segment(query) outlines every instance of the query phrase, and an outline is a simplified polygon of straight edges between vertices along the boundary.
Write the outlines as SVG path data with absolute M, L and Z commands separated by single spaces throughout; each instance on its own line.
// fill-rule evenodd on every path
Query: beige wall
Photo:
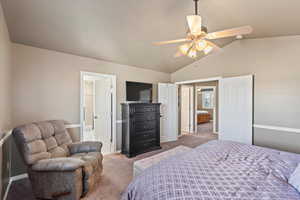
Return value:
M 13 44 L 14 68 L 13 73 L 14 84 L 13 103 L 13 117 L 15 125 L 38 120 L 57 119 L 64 119 L 74 123 L 79 123 L 80 85 L 80 71 L 99 72 L 97 73 L 114 74 L 117 78 L 117 119 L 121 119 L 120 110 L 120 102 L 126 101 L 125 94 L 126 90 L 125 85 L 126 80 L 151 83 L 166 82 L 170 82 L 170 74 L 152 71 L 129 66 L 82 57 L 53 51 L 26 46 L 18 44 Z
M 154 83 L 154 98 L 156 98 L 157 82 L 170 82 L 170 74 L 113 63 L 53 51 L 17 44 L 13 44 L 13 77 L 14 81 L 13 88 L 13 117 L 14 125 L 18 125 L 34 121 L 54 119 L 64 119 L 74 123 L 79 123 L 80 117 L 80 71 L 96 72 L 100 73 L 117 75 L 117 119 L 121 120 L 121 110 L 120 103 L 125 101 L 126 89 L 125 84 L 126 80 L 150 83 Z M 121 125 L 117 123 L 117 147 L 120 148 L 121 144 Z
M 2 9 L 1 4 L 0 5 L 0 135 L 3 130 L 5 130 L 12 127 L 11 126 L 11 93 L 11 44 L 5 20 Z
M 249 74 L 254 74 L 254 123 L 257 124 L 300 128 L 299 118 L 300 114 L 300 91 L 299 87 L 300 83 L 300 36 L 291 36 L 289 37 L 284 37 L 257 39 L 252 39 L 237 41 L 225 47 L 221 53 L 210 55 L 172 74 L 171 77 L 172 81 L 179 81 L 221 76 L 225 77 Z M 254 143 L 259 145 L 272 147 L 289 151 L 300 152 L 300 145 L 295 145 L 295 138 L 300 141 L 300 134 L 293 134 L 284 132 L 266 131 L 259 129 L 255 129 L 254 134 Z M 277 138 L 285 138 L 280 140 Z
M 0 140 L 4 131 L 11 128 L 11 44 L 9 36 L 5 19 L 3 13 L 2 7 L 0 2 Z M 6 143 L 0 147 L 0 198 L 1 200 L 8 184 L 9 174 L 9 160 L 8 156 L 10 152 L 9 151 L 9 145 L 10 144 Z
M 13 78 L 14 82 L 13 87 L 13 121 L 15 126 L 25 123 L 36 121 L 54 119 L 64 119 L 74 123 L 80 123 L 80 71 L 96 72 L 100 73 L 117 75 L 117 120 L 121 119 L 120 102 L 126 101 L 126 90 L 125 83 L 127 80 L 151 83 L 166 82 L 170 82 L 170 74 L 164 73 L 108 62 L 48 50 L 17 44 L 13 44 Z M 17 175 L 25 172 L 25 167 L 22 163 L 19 155 L 15 148 L 15 144 L 13 144 L 13 153 L 12 174 Z M 117 146 L 119 150 L 121 146 L 121 124 L 117 124 Z M 153 97 L 156 98 L 156 93 Z M 156 91 L 156 84 L 154 90 Z

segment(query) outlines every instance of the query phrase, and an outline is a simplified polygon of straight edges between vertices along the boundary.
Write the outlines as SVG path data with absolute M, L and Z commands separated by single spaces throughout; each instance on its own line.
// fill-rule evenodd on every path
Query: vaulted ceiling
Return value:
M 0 0 L 3 7 L 12 41 L 17 43 L 84 56 L 165 72 L 173 72 L 195 61 L 187 57 L 174 58 L 173 56 L 177 50 L 177 44 L 157 47 L 151 44 L 156 41 L 184 38 L 187 28 L 185 16 L 194 13 L 194 5 L 192 0 Z M 251 25 L 255 31 L 249 37 L 253 38 L 289 35 L 300 35 L 300 10 L 300 0 L 200 0 L 199 5 L 200 14 L 203 18 L 204 24 L 210 32 L 243 25 Z M 222 39 L 216 43 L 223 46 L 233 41 L 233 39 Z

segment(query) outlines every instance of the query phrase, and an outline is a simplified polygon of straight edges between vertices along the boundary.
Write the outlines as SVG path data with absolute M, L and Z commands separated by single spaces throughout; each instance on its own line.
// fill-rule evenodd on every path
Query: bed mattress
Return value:
M 288 178 L 297 166 L 300 161 L 300 156 L 296 154 L 284 152 L 266 148 L 226 141 L 211 141 L 194 149 L 184 153 L 173 156 L 145 170 L 140 176 L 136 177 L 124 192 L 122 198 L 124 200 L 166 200 L 170 199 L 213 200 L 300 200 L 300 194 L 292 186 L 288 184 Z

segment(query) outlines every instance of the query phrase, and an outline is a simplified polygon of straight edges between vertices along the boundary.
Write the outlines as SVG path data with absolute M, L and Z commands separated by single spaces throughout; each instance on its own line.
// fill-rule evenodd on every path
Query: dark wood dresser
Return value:
M 122 153 L 130 157 L 136 156 L 136 155 L 150 151 L 160 149 L 160 103 L 123 103 L 122 106 Z

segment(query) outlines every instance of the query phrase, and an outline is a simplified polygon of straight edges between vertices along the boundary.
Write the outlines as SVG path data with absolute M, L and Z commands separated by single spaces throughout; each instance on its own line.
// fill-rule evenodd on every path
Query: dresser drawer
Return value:
M 131 157 L 150 151 L 156 150 L 161 148 L 160 145 L 160 103 L 122 103 L 122 121 L 123 119 L 122 128 L 122 153 L 129 157 Z
M 154 112 L 158 111 L 157 108 L 159 107 L 150 105 L 149 106 L 141 105 L 136 105 L 134 109 L 135 113 L 139 113 L 150 112 Z
M 133 140 L 138 142 L 143 141 L 154 139 L 156 139 L 156 131 L 155 129 L 153 130 L 140 132 L 136 132 L 135 135 L 131 136 L 134 138 L 132 138 Z
M 151 120 L 153 121 L 148 121 L 134 122 L 134 131 L 137 132 L 141 132 L 149 130 L 151 130 L 155 129 L 157 124 L 156 120 Z
M 134 121 L 137 122 L 142 122 L 156 120 L 158 116 L 158 114 L 154 112 L 150 112 L 146 113 L 136 113 L 133 118 Z
M 138 142 L 136 142 L 133 146 L 134 151 L 137 152 L 143 151 L 153 147 L 157 145 L 157 141 L 156 139 L 153 139 L 144 141 Z

